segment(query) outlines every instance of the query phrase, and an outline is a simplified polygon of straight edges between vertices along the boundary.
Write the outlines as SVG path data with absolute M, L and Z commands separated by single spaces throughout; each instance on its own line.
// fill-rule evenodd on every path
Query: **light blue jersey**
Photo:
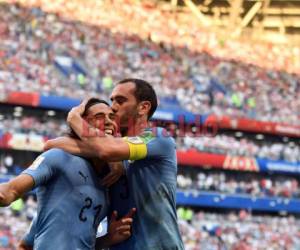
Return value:
M 111 189 L 111 209 L 118 211 L 119 216 L 123 216 L 132 208 L 136 206 L 137 210 L 133 221 L 132 236 L 122 243 L 109 248 L 113 250 L 180 250 L 184 249 L 177 223 L 176 206 L 176 185 L 177 165 L 175 143 L 173 139 L 169 137 L 166 131 L 161 128 L 155 128 L 151 130 L 148 129 L 140 136 L 125 139 L 130 145 L 130 150 L 134 151 L 134 158 L 144 158 L 142 159 L 127 162 L 126 176 L 123 176 Z
M 22 240 L 26 245 L 27 246 L 33 246 L 34 244 L 34 239 L 36 232 L 37 228 L 36 230 L 36 225 L 37 217 L 34 217 L 34 218 L 31 223 L 29 228 L 24 236 Z
M 36 221 L 34 224 L 35 228 L 34 247 L 35 250 L 94 250 L 95 246 L 97 228 L 100 222 L 107 214 L 107 208 L 108 202 L 106 190 L 100 183 L 101 181 L 96 172 L 88 161 L 80 157 L 75 156 L 58 149 L 51 149 L 38 157 L 30 167 L 22 172 L 33 177 L 37 192 L 38 208 Z

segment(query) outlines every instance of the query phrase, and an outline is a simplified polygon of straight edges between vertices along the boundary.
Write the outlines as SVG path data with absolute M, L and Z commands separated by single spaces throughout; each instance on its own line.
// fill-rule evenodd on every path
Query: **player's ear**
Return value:
M 141 117 L 142 116 L 149 113 L 150 109 L 151 109 L 151 105 L 150 101 L 143 101 L 139 103 L 138 109 L 138 113 Z

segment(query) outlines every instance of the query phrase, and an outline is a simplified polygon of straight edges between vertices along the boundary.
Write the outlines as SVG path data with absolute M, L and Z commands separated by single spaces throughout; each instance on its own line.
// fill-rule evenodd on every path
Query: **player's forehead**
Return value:
M 94 116 L 98 114 L 109 114 L 113 113 L 113 111 L 110 106 L 106 106 L 108 105 L 101 103 L 97 103 L 99 104 L 96 104 L 92 106 L 88 109 L 87 115 L 92 116 Z
M 110 98 L 112 100 L 113 100 L 119 97 L 123 97 L 127 98 L 134 97 L 135 88 L 135 84 L 132 82 L 126 82 L 128 83 L 117 84 L 113 90 L 111 95 Z

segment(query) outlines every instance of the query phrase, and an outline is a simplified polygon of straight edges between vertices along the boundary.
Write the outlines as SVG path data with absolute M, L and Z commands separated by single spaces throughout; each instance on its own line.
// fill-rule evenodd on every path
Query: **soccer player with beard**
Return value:
M 113 90 L 111 96 L 112 108 L 120 120 L 121 131 L 123 138 L 116 138 L 108 136 L 85 137 L 84 132 L 84 122 L 81 117 L 83 111 L 84 103 L 72 109 L 68 116 L 68 123 L 80 137 L 81 141 L 63 137 L 46 142 L 46 148 L 58 147 L 74 154 L 91 155 L 106 161 L 115 161 L 128 160 L 126 164 L 126 175 L 111 187 L 111 208 L 117 210 L 120 215 L 124 215 L 132 206 L 137 208 L 132 227 L 132 236 L 127 240 L 110 248 L 114 250 L 179 250 L 184 249 L 177 222 L 176 207 L 176 185 L 177 165 L 175 145 L 174 141 L 163 128 L 150 128 L 148 122 L 158 106 L 156 94 L 151 85 L 144 80 L 136 79 L 126 79 L 119 82 Z M 97 135 L 97 127 L 93 133 Z

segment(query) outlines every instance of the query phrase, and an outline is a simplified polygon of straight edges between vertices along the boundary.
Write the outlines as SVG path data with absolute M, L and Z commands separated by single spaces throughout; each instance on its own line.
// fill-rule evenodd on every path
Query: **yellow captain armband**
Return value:
M 125 137 L 123 138 L 128 145 L 129 145 L 130 155 L 129 160 L 137 160 L 144 159 L 147 155 L 147 147 L 144 141 L 139 137 Z

